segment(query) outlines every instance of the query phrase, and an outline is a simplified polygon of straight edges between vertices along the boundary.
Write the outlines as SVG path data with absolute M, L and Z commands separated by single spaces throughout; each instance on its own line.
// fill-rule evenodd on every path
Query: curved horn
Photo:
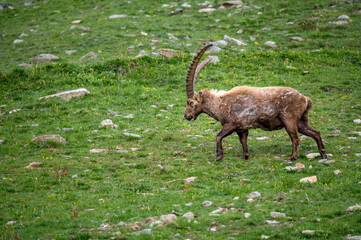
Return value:
M 193 89 L 195 89 L 195 84 L 202 69 L 211 61 L 212 61 L 213 58 L 210 56 L 204 60 L 200 63 L 199 64 L 196 69 L 193 80 Z
M 190 98 L 194 96 L 194 78 L 196 71 L 198 63 L 200 60 L 202 56 L 207 49 L 212 46 L 212 44 L 208 44 L 198 51 L 198 52 L 194 58 L 189 65 L 187 72 L 186 82 L 186 86 L 187 98 Z

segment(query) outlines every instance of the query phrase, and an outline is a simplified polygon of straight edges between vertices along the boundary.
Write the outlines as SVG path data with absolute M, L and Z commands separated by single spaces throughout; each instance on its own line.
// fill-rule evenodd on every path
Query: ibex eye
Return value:
M 192 102 L 194 101 L 190 102 L 190 107 L 193 108 L 194 108 L 194 102 Z

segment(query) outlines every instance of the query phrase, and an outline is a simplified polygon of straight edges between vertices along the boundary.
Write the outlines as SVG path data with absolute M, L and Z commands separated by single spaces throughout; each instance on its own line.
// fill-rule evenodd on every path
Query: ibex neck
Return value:
M 209 91 L 207 95 L 203 100 L 203 112 L 205 113 L 216 120 L 222 123 L 222 116 L 220 107 L 221 103 L 221 98 L 216 94 L 211 91 Z

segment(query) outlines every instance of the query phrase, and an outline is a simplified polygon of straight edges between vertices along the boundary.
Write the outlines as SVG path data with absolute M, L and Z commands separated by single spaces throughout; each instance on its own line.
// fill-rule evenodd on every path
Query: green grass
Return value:
M 190 0 L 191 9 L 185 8 L 182 14 L 170 15 L 183 1 L 170 8 L 162 8 L 168 1 L 119 1 L 35 1 L 29 6 L 23 6 L 24 1 L 12 1 L 13 9 L 0 10 L 0 139 L 5 141 L 0 146 L 0 213 L 1 239 L 108 239 L 113 237 L 131 239 L 258 239 L 264 234 L 273 239 L 342 239 L 349 235 L 360 235 L 361 212 L 345 213 L 348 207 L 360 203 L 361 182 L 360 140 L 361 125 L 352 121 L 361 117 L 360 97 L 361 81 L 360 30 L 361 14 L 356 13 L 361 7 L 359 2 L 338 2 L 334 8 L 331 1 L 247 1 L 248 9 L 232 8 L 216 11 L 210 14 L 199 13 L 198 1 Z M 230 44 L 217 54 L 221 62 L 216 65 L 210 64 L 203 70 L 196 88 L 230 89 L 239 85 L 260 86 L 288 86 L 296 89 L 313 100 L 310 122 L 327 142 L 326 153 L 332 153 L 335 164 L 327 166 L 315 159 L 307 159 L 305 154 L 318 151 L 315 142 L 309 139 L 301 140 L 299 161 L 307 167 L 302 172 L 287 172 L 285 160 L 274 156 L 291 155 L 291 142 L 285 130 L 269 132 L 253 129 L 248 140 L 251 156 L 248 163 L 241 159 L 242 151 L 236 134 L 223 139 L 225 151 L 223 162 L 215 162 L 215 137 L 222 126 L 204 114 L 195 121 L 188 122 L 183 119 L 186 98 L 184 81 L 191 54 L 199 49 L 205 41 L 223 39 L 223 35 L 247 40 L 248 46 L 241 47 Z M 173 211 L 181 214 L 176 221 L 160 228 L 154 227 L 151 235 L 135 236 L 129 226 L 146 218 L 168 214 Z M 40 53 L 53 53 L 61 58 L 53 63 L 34 65 L 32 69 L 20 69 L 17 65 Z M 82 87 L 87 88 L 92 94 L 66 101 L 56 98 L 38 100 L 39 97 Z M 147 56 L 134 59 L 141 49 L 150 53 L 162 48 L 172 48 L 181 52 L 172 58 Z M 50 143 L 36 144 L 30 140 L 45 134 L 59 134 L 68 141 L 64 144 Z M 270 211 L 284 212 L 287 216 L 278 227 L 267 226 L 264 221 L 271 220 Z M 345 13 L 353 21 L 346 25 L 337 26 L 326 23 Z M 82 19 L 79 25 L 91 27 L 83 37 L 80 30 L 69 31 L 72 21 Z M 104 119 L 110 119 L 120 127 L 116 129 L 98 128 Z M 236 209 L 218 217 L 208 215 L 218 207 Z M 256 190 L 263 195 L 253 203 L 247 203 L 247 194 Z M 99 57 L 93 60 L 78 60 L 86 53 L 100 50 Z M 314 184 L 300 184 L 300 178 L 317 175 L 318 182 Z M 180 217 L 189 210 L 196 215 L 196 220 L 189 223 Z M 107 115 L 108 109 L 124 115 L 134 114 L 134 119 Z M 12 43 L 22 33 L 27 33 L 24 43 L 17 45 Z M 40 168 L 31 170 L 25 168 L 30 162 L 41 162 Z M 129 14 L 126 19 L 108 19 L 112 14 Z M 265 47 L 264 42 L 274 40 L 278 47 L 273 49 Z M 107 153 L 91 154 L 93 148 L 107 148 Z M 289 40 L 295 35 L 306 40 L 297 44 Z M 194 176 L 199 178 L 187 186 L 183 179 Z M 313 236 L 302 235 L 302 230 L 317 230 Z M 213 206 L 207 208 L 200 205 L 205 200 L 213 201 Z M 102 223 L 114 226 L 104 231 L 97 229 Z M 138 138 L 123 136 L 124 131 L 142 136 Z M 168 40 L 167 32 L 174 34 L 180 40 Z M 74 55 L 65 55 L 64 50 L 77 49 Z M 120 221 L 127 223 L 129 227 L 116 227 Z M 118 153 L 115 147 L 122 147 L 127 153 Z M 266 135 L 269 140 L 259 141 L 255 139 Z M 250 212 L 252 217 L 245 219 L 243 212 Z M 16 220 L 15 225 L 7 226 L 7 221 Z M 333 175 L 336 169 L 342 170 L 340 175 Z M 211 226 L 216 226 L 217 232 L 210 231 Z M 256 41 L 249 41 L 250 36 L 256 37 Z M 240 29 L 244 30 L 241 35 L 235 33 Z M 157 165 L 162 165 L 166 170 L 159 169 Z M 260 30 L 270 26 L 270 31 Z M 134 51 L 127 50 L 134 44 Z M 189 207 L 184 205 L 190 202 L 194 204 Z M 337 132 L 339 137 L 330 137 Z M 250 182 L 241 181 L 249 177 Z M 69 132 L 62 128 L 72 128 Z M 130 148 L 140 148 L 133 152 Z

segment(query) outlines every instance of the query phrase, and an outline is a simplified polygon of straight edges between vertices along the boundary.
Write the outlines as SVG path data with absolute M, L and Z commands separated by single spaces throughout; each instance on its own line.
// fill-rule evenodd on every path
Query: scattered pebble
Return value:
M 107 149 L 90 149 L 90 153 L 106 153 L 107 151 Z
M 280 222 L 273 220 L 267 220 L 265 221 L 267 225 L 274 226 L 280 226 Z
M 291 37 L 291 40 L 294 42 L 302 42 L 305 40 L 303 38 L 299 37 Z
M 24 42 L 25 41 L 21 39 L 17 39 L 12 42 L 15 44 L 19 44 Z
M 14 221 L 9 221 L 5 224 L 8 226 L 15 224 L 17 221 L 13 220 Z
M 337 175 L 341 174 L 341 171 L 340 170 L 336 170 L 335 169 L 334 174 Z
M 230 36 L 224 35 L 224 40 L 229 43 L 233 43 L 239 46 L 242 46 L 247 45 L 244 41 L 229 37 Z
M 330 165 L 335 163 L 335 160 L 327 160 L 329 161 L 325 161 L 324 164 L 326 165 Z
M 89 52 L 89 53 L 81 57 L 80 60 L 87 59 L 93 59 L 98 57 L 98 54 L 94 52 Z
M 174 214 L 168 214 L 166 215 L 161 215 L 160 220 L 160 221 L 164 223 L 171 222 L 172 222 L 172 221 L 177 219 L 177 216 Z
M 269 239 L 271 237 L 266 235 L 261 235 L 261 239 Z
M 350 18 L 346 15 L 341 15 L 337 18 L 340 19 L 348 19 Z
M 100 127 L 111 128 L 118 128 L 118 125 L 113 124 L 112 120 L 110 119 L 105 119 L 107 120 L 103 120 L 101 123 Z
M 199 12 L 202 13 L 207 13 L 212 12 L 216 10 L 215 8 L 202 8 L 204 9 L 200 9 Z
M 301 184 L 302 183 L 306 182 L 313 183 L 317 182 L 317 176 L 310 176 L 312 177 L 308 177 L 300 179 Z
M 64 100 L 69 100 L 74 97 L 81 97 L 85 95 L 90 94 L 90 93 L 91 92 L 84 88 L 80 88 L 78 89 L 61 92 L 54 94 L 38 98 L 38 100 L 55 97 L 59 97 Z
M 275 42 L 273 41 L 267 41 L 263 44 L 269 47 L 276 48 L 277 46 Z
M 152 233 L 152 229 L 145 229 L 135 232 L 131 233 L 135 235 L 136 235 L 151 234 Z
M 360 124 L 361 123 L 361 119 L 356 119 L 352 121 L 355 123 Z
M 271 211 L 270 216 L 274 218 L 286 217 L 286 214 L 278 212 L 272 212 Z
M 137 134 L 135 134 L 124 132 L 126 133 L 123 133 L 124 136 L 128 136 L 137 138 L 141 138 L 141 136 Z
M 197 179 L 199 178 L 197 177 L 188 177 L 190 178 L 183 179 L 183 182 L 186 184 L 188 184 L 196 180 Z
M 313 230 L 304 230 L 303 229 L 302 234 L 309 235 L 314 235 L 315 231 Z
M 184 205 L 189 207 L 193 205 L 193 203 L 191 202 L 187 203 Z
M 59 135 L 42 135 L 44 136 L 40 136 L 33 139 L 32 142 L 43 142 L 52 141 L 60 143 L 66 143 L 66 139 L 62 137 Z
M 205 201 L 200 204 L 206 207 L 208 207 L 212 206 L 213 202 L 211 201 Z
M 250 213 L 244 213 L 245 218 L 249 218 L 251 215 Z
M 190 219 L 194 219 L 194 214 L 192 212 L 188 212 L 186 213 L 181 217 L 184 217 Z
M 41 164 L 40 162 L 34 162 L 30 163 L 28 166 L 24 167 L 30 169 L 35 169 L 39 167 Z
M 348 207 L 346 210 L 346 212 L 352 212 L 356 210 L 361 210 L 361 205 L 356 204 L 356 205 Z
M 261 196 L 261 193 L 260 193 L 256 191 L 254 192 L 252 192 L 246 196 L 248 197 L 246 198 L 250 198 L 248 199 L 253 198 L 251 199 L 256 198 L 257 198 Z
M 109 16 L 109 19 L 126 18 L 128 15 L 124 14 L 117 14 Z

